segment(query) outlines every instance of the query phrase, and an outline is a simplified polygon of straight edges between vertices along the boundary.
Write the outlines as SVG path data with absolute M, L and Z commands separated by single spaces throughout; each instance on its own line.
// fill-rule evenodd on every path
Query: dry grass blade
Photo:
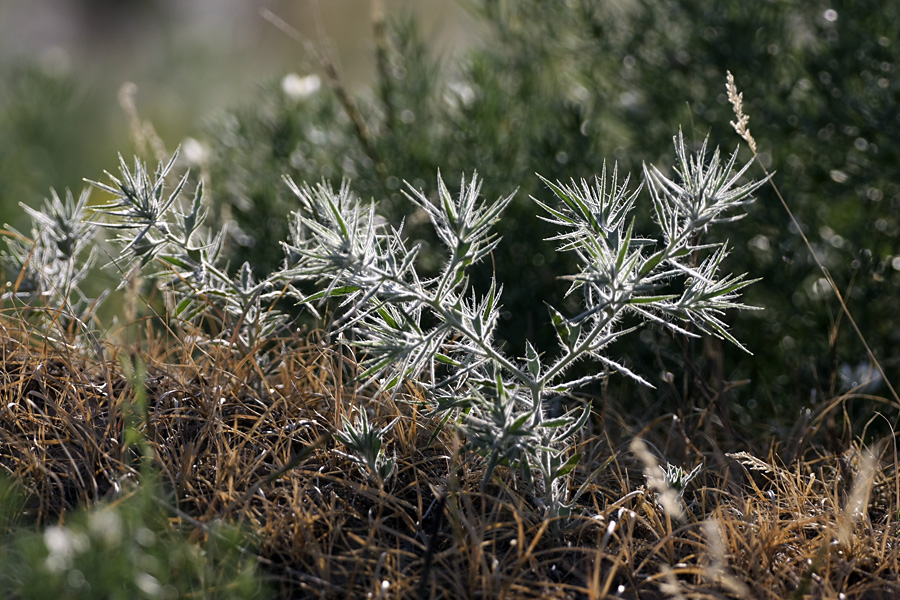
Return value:
M 134 416 L 135 391 L 124 371 L 101 358 L 96 348 L 54 347 L 29 335 L 27 323 L 6 316 L 0 358 L 0 465 L 29 491 L 28 515 L 43 524 L 63 520 L 72 508 L 118 497 L 141 480 L 140 445 L 126 442 L 126 424 L 138 427 L 168 492 L 159 502 L 171 511 L 172 522 L 192 527 L 200 539 L 213 534 L 209 525 L 222 520 L 241 524 L 252 536 L 261 571 L 284 598 L 390 598 L 435 599 L 470 597 L 517 598 L 737 598 L 842 597 L 851 599 L 888 598 L 900 593 L 897 467 L 882 442 L 872 454 L 854 448 L 781 467 L 774 455 L 764 461 L 747 450 L 729 455 L 747 470 L 744 485 L 734 481 L 728 465 L 705 455 L 702 476 L 673 499 L 682 516 L 662 508 L 661 498 L 672 492 L 647 445 L 664 443 L 665 427 L 643 429 L 638 444 L 628 424 L 612 416 L 578 449 L 589 463 L 611 463 L 586 486 L 567 527 L 553 533 L 553 522 L 542 518 L 528 490 L 517 489 L 516 476 L 502 464 L 483 490 L 484 465 L 459 458 L 460 441 L 445 431 L 428 444 L 432 428 L 417 408 L 418 390 L 386 396 L 364 396 L 352 385 L 358 365 L 344 350 L 298 334 L 251 356 L 239 356 L 223 345 L 172 344 L 166 336 L 151 337 L 128 348 L 147 364 L 145 413 Z M 388 453 L 397 457 L 396 473 L 380 489 L 354 462 L 342 457 L 330 436 L 343 414 L 362 404 L 379 427 L 401 417 L 383 439 Z M 586 463 L 572 478 L 575 486 L 593 469 Z M 123 349 L 107 346 L 102 354 L 113 357 Z

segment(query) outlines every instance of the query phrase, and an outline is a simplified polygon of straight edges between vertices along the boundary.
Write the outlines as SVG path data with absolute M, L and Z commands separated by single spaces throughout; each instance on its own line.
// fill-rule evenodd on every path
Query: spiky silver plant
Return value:
M 567 277 L 572 283 L 568 293 L 581 293 L 584 311 L 569 318 L 553 307 L 549 308 L 559 347 L 551 360 L 528 343 L 524 358 L 509 357 L 493 342 L 502 290 L 494 281 L 482 295 L 470 287 L 468 269 L 488 255 L 500 240 L 491 231 L 513 196 L 490 200 L 481 199 L 479 177 L 463 178 L 458 195 L 454 197 L 438 174 L 436 201 L 410 186 L 406 197 L 428 216 L 447 252 L 447 261 L 437 276 L 423 280 L 414 269 L 420 246 L 408 243 L 402 232 L 379 219 L 375 205 L 356 198 L 346 185 L 336 192 L 323 183 L 315 187 L 288 182 L 302 205 L 295 215 L 285 277 L 318 282 L 321 292 L 298 298 L 314 309 L 330 298 L 341 298 L 343 311 L 335 326 L 349 343 L 365 351 L 363 382 L 376 383 L 381 391 L 396 389 L 406 379 L 423 386 L 441 423 L 458 423 L 471 451 L 487 460 L 485 484 L 499 465 L 516 467 L 535 492 L 536 500 L 549 516 L 566 516 L 579 492 L 568 493 L 568 476 L 580 459 L 570 451 L 572 439 L 588 420 L 588 406 L 551 418 L 545 405 L 548 399 L 618 371 L 648 386 L 649 382 L 607 354 L 609 343 L 635 330 L 628 316 L 692 337 L 704 332 L 737 343 L 721 317 L 726 310 L 750 308 L 738 302 L 740 290 L 752 282 L 743 275 L 722 275 L 719 270 L 728 251 L 724 244 L 703 243 L 702 236 L 709 226 L 741 217 L 733 211 L 747 203 L 760 182 L 737 185 L 747 166 L 735 173 L 736 152 L 723 164 L 718 150 L 706 157 L 706 141 L 695 155 L 688 156 L 681 133 L 675 139 L 677 162 L 674 181 L 653 166 L 643 168 L 644 183 L 635 190 L 605 169 L 594 181 L 566 184 L 544 180 L 556 197 L 556 203 L 535 200 L 559 231 L 560 251 L 574 252 L 581 265 L 580 272 Z M 653 237 L 639 237 L 635 232 L 634 207 L 644 184 L 649 188 L 660 233 Z M 574 363 L 591 358 L 603 367 L 590 378 L 572 379 L 565 374 Z
M 45 200 L 40 210 L 22 205 L 32 220 L 30 238 L 9 227 L 7 247 L 0 258 L 6 277 L 3 300 L 13 300 L 31 308 L 47 308 L 65 320 L 77 317 L 85 317 L 92 303 L 80 286 L 94 264 L 97 254 L 93 242 L 96 226 L 87 220 L 89 190 L 82 191 L 77 201 L 69 189 L 62 200 L 55 190 L 51 190 L 51 197 Z

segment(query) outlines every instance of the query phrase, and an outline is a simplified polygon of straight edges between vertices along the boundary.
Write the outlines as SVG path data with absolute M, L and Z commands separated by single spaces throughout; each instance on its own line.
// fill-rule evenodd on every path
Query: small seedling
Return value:
M 373 427 L 369 421 L 365 410 L 362 406 L 352 411 L 358 415 L 354 423 L 342 414 L 343 429 L 334 433 L 334 437 L 350 451 L 347 453 L 336 451 L 341 455 L 364 468 L 368 474 L 379 486 L 383 486 L 386 481 L 393 473 L 397 461 L 393 458 L 386 458 L 384 450 L 384 435 L 391 430 L 398 421 L 399 416 L 382 428 Z

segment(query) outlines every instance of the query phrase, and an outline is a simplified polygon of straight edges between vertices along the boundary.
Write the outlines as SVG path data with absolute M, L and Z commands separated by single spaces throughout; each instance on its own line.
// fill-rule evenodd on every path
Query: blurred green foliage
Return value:
M 282 218 L 293 207 L 281 175 L 308 181 L 349 179 L 360 194 L 374 197 L 401 215 L 407 211 L 401 200 L 402 179 L 433 193 L 437 169 L 450 179 L 477 169 L 485 179 L 483 193 L 492 198 L 520 190 L 499 229 L 505 240 L 493 255 L 507 310 L 500 332 L 518 354 L 527 338 L 540 341 L 551 336 L 543 300 L 561 297 L 558 276 L 572 271 L 565 258 L 542 240 L 548 233 L 527 196 L 548 196 L 534 172 L 552 180 L 594 176 L 607 158 L 635 175 L 644 161 L 673 164 L 671 130 L 681 124 L 687 138 L 699 142 L 708 132 L 726 148 L 739 142 L 728 123 L 733 116 L 724 91 L 726 69 L 735 73 L 764 163 L 778 172 L 774 178 L 830 272 L 844 289 L 857 321 L 891 376 L 898 375 L 898 331 L 891 318 L 900 287 L 898 235 L 900 204 L 900 114 L 899 109 L 900 9 L 889 1 L 788 1 L 699 3 L 686 0 L 635 0 L 627 3 L 586 0 L 482 0 L 469 3 L 486 27 L 482 44 L 454 61 L 436 58 L 412 21 L 391 22 L 378 46 L 379 76 L 375 88 L 357 97 L 351 110 L 330 90 L 296 98 L 274 83 L 249 105 L 221 116 L 210 127 L 212 193 L 222 208 L 227 207 L 243 234 L 232 248 L 234 265 L 248 258 L 261 268 L 277 265 L 286 224 Z M 726 380 L 751 378 L 752 384 L 741 389 L 735 412 L 747 425 L 761 414 L 786 422 L 803 405 L 847 388 L 840 372 L 865 371 L 866 357 L 801 241 L 770 188 L 766 188 L 741 227 L 729 230 L 734 249 L 728 269 L 764 278 L 749 290 L 748 299 L 766 310 L 741 316 L 734 331 L 757 355 L 749 357 L 731 349 L 680 348 L 680 341 L 651 336 L 639 347 L 622 348 L 622 354 L 659 372 L 680 372 L 679 364 L 689 360 L 697 376 L 688 386 L 665 386 L 648 399 L 673 408 Z M 406 225 L 411 236 L 419 235 L 414 216 Z
M 264 597 L 255 569 L 256 561 L 252 553 L 240 553 L 241 544 L 246 542 L 234 528 L 213 524 L 194 532 L 196 538 L 204 542 L 189 541 L 192 529 L 173 526 L 169 511 L 161 506 L 158 486 L 152 481 L 146 481 L 115 500 L 66 515 L 66 520 L 37 530 L 23 521 L 22 496 L 4 481 L 0 481 L 0 513 L 19 516 L 3 519 L 0 535 L 0 598 L 45 600 L 53 598 L 168 599 L 195 597 L 222 599 Z
M 19 206 L 20 202 L 36 207 L 52 186 L 61 191 L 70 188 L 77 194 L 84 187 L 83 178 L 98 170 L 111 153 L 110 147 L 115 144 L 108 121 L 97 122 L 96 113 L 96 99 L 88 82 L 80 79 L 66 67 L 48 60 L 0 65 L 0 138 L 0 223 L 8 222 L 21 225 L 26 216 Z M 91 131 L 84 131 L 87 123 L 96 123 Z

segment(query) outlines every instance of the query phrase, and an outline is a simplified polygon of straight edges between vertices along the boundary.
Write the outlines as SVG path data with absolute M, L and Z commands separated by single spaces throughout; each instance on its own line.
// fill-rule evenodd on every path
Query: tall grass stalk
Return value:
M 802 239 L 816 265 L 828 283 L 839 303 L 843 313 L 847 318 L 866 351 L 870 361 L 875 366 L 890 392 L 896 406 L 900 407 L 900 396 L 885 372 L 880 362 L 874 353 L 852 315 L 840 290 L 827 268 L 820 259 L 795 216 L 764 163 L 759 161 L 760 166 L 769 183 Z M 726 90 L 729 101 L 732 105 L 736 118 L 731 124 L 735 130 L 748 144 L 755 159 L 759 158 L 756 142 L 749 129 L 749 116 L 743 113 L 743 94 L 739 91 L 729 70 L 726 79 Z

